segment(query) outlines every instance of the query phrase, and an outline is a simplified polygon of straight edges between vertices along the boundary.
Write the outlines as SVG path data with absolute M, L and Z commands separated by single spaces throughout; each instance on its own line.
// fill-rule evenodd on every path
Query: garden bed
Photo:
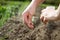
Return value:
M 24 24 L 22 20 L 22 17 L 20 16 L 14 17 L 16 16 L 13 17 L 7 21 L 7 22 L 0 30 L 0 40 L 60 40 L 60 21 L 56 22 L 51 22 L 53 21 L 49 22 L 48 21 L 48 25 L 47 23 L 46 25 L 42 23 L 38 16 L 35 16 L 38 18 L 35 18 L 35 20 L 33 22 L 35 26 L 35 28 L 34 29 L 30 29 L 27 27 L 28 26 Z M 40 14 L 40 11 L 39 12 L 38 10 L 41 10 L 39 9 L 38 7 L 37 13 L 38 14 Z

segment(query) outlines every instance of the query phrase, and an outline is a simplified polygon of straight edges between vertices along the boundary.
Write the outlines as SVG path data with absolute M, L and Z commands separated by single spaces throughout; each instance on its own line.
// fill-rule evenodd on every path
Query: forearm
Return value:
M 44 0 L 32 0 L 29 6 L 31 7 L 29 8 L 31 11 L 33 15 L 36 9 L 39 5 L 40 4 L 44 2 Z
M 59 13 L 60 10 L 60 3 L 57 9 Z
M 60 20 L 60 3 L 57 9 L 58 16 L 58 20 Z
M 32 0 L 33 4 L 37 6 L 45 1 L 46 0 Z
M 28 6 L 24 11 L 23 13 L 27 12 L 28 10 L 33 16 L 35 12 L 35 11 L 39 4 L 43 3 L 44 0 L 32 0 L 30 4 Z

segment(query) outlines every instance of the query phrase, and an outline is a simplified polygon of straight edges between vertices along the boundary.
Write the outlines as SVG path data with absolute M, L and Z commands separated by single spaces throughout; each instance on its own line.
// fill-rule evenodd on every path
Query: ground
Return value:
M 14 17 L 16 16 L 14 16 L 8 20 L 6 24 L 4 25 L 3 26 L 0 30 L 0 40 L 60 40 L 60 21 L 56 22 L 50 21 L 50 23 L 49 21 L 47 25 L 46 23 L 46 25 L 42 23 L 38 16 L 40 13 L 40 8 L 38 8 L 36 12 L 36 15 L 37 13 L 38 15 L 37 14 L 36 17 L 34 19 L 33 24 L 34 22 L 35 28 L 34 29 L 30 29 L 27 27 L 28 26 L 24 24 L 22 20 L 22 17 L 20 16 Z

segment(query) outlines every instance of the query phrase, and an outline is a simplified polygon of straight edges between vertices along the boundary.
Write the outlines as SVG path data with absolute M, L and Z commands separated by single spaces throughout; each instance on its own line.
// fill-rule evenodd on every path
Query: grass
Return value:
M 12 8 L 17 7 L 19 4 L 20 6 L 18 12 L 20 16 L 24 10 L 28 5 L 30 2 L 29 1 L 25 2 L 13 1 L 7 1 L 8 4 L 3 6 L 1 6 L 7 8 L 7 11 L 10 12 Z M 8 19 L 10 15 L 9 14 L 5 14 L 5 16 L 1 19 L 0 20 L 0 28 L 6 21 L 4 20 L 8 20 Z M 41 4 L 40 6 L 41 8 L 45 8 L 47 6 L 52 6 L 49 4 Z M 57 6 L 55 5 L 51 5 L 54 6 L 57 8 Z M 12 14 L 14 13 L 12 12 L 11 12 Z M 6 15 L 7 15 L 7 16 L 6 17 Z
M 20 8 L 19 12 L 22 14 L 22 12 L 23 12 L 30 2 L 23 2 L 21 7 Z
M 48 6 L 55 6 L 57 9 L 58 6 L 57 5 L 45 4 L 41 4 L 40 7 L 42 8 L 46 8 Z
M 20 2 L 16 1 L 18 2 L 14 1 L 8 1 L 8 5 L 1 6 L 7 8 L 7 11 L 9 12 L 5 13 L 3 14 L 5 14 L 2 18 L 1 20 L 0 18 L 0 27 L 2 27 L 2 24 L 3 26 L 5 22 L 6 24 L 6 20 L 9 20 L 7 19 L 11 17 L 9 17 L 10 15 L 8 14 L 6 14 L 10 12 L 12 6 L 13 7 L 19 5 L 21 5 L 21 7 L 19 7 L 19 14 L 22 14 L 23 10 L 28 6 L 29 2 Z M 6 40 L 2 37 L 0 37 L 0 40 Z
M 16 1 L 8 1 L 8 5 L 2 6 L 2 7 L 5 7 L 8 8 L 7 12 L 9 10 L 10 11 L 9 9 L 10 9 L 11 7 L 17 6 L 17 5 L 21 5 L 21 7 L 19 7 L 19 11 L 18 12 L 19 12 L 19 15 L 22 14 L 22 13 L 26 7 L 28 6 L 29 3 L 31 2 L 28 1 L 28 2 L 19 2 L 19 1 L 16 2 Z M 5 20 L 8 20 L 9 17 L 10 15 L 9 14 L 5 14 L 5 16 L 4 15 L 2 19 L 0 19 L 0 28 L 3 24 L 7 22 Z M 46 6 L 51 6 L 49 4 L 42 4 L 40 5 L 41 8 L 45 8 Z M 4 40 L 4 38 L 1 37 L 0 40 Z M 57 6 L 56 5 L 53 5 L 53 6 L 56 6 L 57 9 Z M 7 16 L 6 15 L 7 15 Z
M 14 1 L 7 1 L 8 4 L 1 7 L 6 8 L 6 12 L 2 13 L 4 12 L 1 13 L 5 15 L 2 15 L 2 18 L 0 20 L 0 28 L 3 24 L 4 26 L 4 22 L 5 24 L 7 19 L 8 20 L 9 17 L 10 19 L 10 13 L 14 14 L 16 12 L 11 12 L 11 10 L 15 10 L 16 6 L 19 10 L 18 9 L 19 15 L 21 13 L 22 15 L 23 10 L 26 8 L 29 3 L 30 2 L 22 2 L 16 1 L 18 2 Z M 20 7 L 17 6 L 21 5 L 20 6 Z

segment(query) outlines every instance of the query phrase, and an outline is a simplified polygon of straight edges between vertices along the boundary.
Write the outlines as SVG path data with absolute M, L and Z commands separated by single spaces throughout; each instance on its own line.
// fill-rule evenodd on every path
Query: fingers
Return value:
M 31 29 L 35 28 L 34 27 L 34 26 L 32 22 L 28 24 L 28 27 Z
M 23 14 L 23 20 L 25 24 L 28 24 L 28 19 L 26 14 Z
M 48 21 L 46 17 L 42 16 L 40 18 L 45 25 Z
M 29 13 L 27 13 L 23 15 L 23 19 L 25 24 L 31 29 L 35 28 L 34 27 L 32 21 L 32 15 Z
M 44 24 L 47 24 L 48 21 L 47 18 L 44 18 L 43 21 Z
M 28 22 L 29 20 L 28 27 L 32 29 L 34 28 L 32 21 L 32 16 L 29 12 L 29 17 Z
M 43 23 L 44 16 L 41 16 L 40 18 L 42 21 Z

